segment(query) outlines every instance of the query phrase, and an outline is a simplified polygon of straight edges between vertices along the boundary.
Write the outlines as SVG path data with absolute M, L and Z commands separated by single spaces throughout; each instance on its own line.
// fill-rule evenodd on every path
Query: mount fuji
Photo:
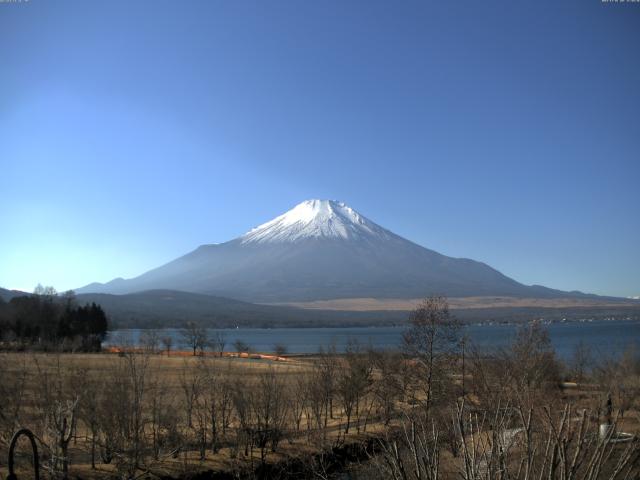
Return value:
M 163 289 L 222 296 L 246 301 L 263 303 L 292 302 L 355 298 L 408 299 L 440 294 L 452 297 L 489 296 L 552 298 L 585 295 L 578 292 L 569 293 L 538 286 L 525 286 L 483 263 L 469 259 L 448 257 L 409 241 L 376 224 L 343 203 L 330 200 L 307 200 L 285 213 L 233 240 L 220 244 L 203 245 L 191 252 L 164 265 L 131 279 L 116 279 L 104 284 L 94 283 L 78 289 L 78 293 L 99 293 L 122 294 Z

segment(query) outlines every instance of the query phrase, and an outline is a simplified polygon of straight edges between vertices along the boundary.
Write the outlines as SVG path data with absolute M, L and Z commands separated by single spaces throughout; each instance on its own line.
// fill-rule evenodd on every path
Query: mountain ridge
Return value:
M 541 286 L 525 286 L 486 264 L 471 259 L 449 257 L 412 242 L 378 225 L 342 202 L 331 200 L 307 200 L 281 215 L 248 231 L 244 235 L 223 243 L 202 245 L 183 256 L 131 279 L 115 279 L 104 284 L 94 283 L 78 289 L 79 293 L 100 293 L 123 294 L 156 289 L 166 289 L 213 295 L 260 303 L 290 302 L 369 297 L 376 298 L 413 298 L 436 294 L 452 297 L 481 296 L 543 297 L 584 296 L 589 294 L 556 290 Z

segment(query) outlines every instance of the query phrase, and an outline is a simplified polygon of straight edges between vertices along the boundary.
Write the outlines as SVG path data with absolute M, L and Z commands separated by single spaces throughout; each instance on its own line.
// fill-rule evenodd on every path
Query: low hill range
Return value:
M 19 296 L 27 295 L 28 293 L 17 290 L 12 290 L 1 288 L 0 289 L 0 300 L 5 302 L 9 302 L 12 298 Z
M 168 290 L 152 290 L 120 295 L 97 293 L 78 294 L 77 299 L 78 304 L 96 303 L 102 306 L 108 315 L 112 329 L 123 328 L 182 328 L 188 320 L 209 327 L 224 328 L 329 327 L 344 327 L 398 325 L 404 324 L 408 317 L 407 309 L 414 307 L 414 301 L 400 304 L 370 299 L 368 304 L 358 300 L 353 304 L 322 304 L 305 308 L 287 305 L 267 305 L 250 303 L 223 297 Z M 551 306 L 547 301 L 534 305 L 527 302 L 520 304 L 481 303 L 464 299 L 450 298 L 451 310 L 456 317 L 465 322 L 517 322 L 540 318 L 552 321 L 577 320 L 588 318 L 640 318 L 640 303 L 578 305 L 558 304 Z M 0 298 L 7 302 L 10 298 L 28 293 L 0 289 Z
M 387 309 L 374 305 L 370 308 L 350 308 L 341 304 L 334 308 L 305 308 L 293 305 L 274 305 L 254 304 L 223 297 L 167 290 L 152 290 L 123 295 L 101 294 L 80 294 L 77 299 L 81 304 L 94 302 L 103 306 L 117 328 L 160 328 L 164 327 L 181 328 L 188 321 L 212 327 L 225 328 L 328 327 L 345 327 L 399 325 L 406 323 L 409 311 L 418 301 L 402 305 L 390 304 Z M 484 322 L 510 323 L 542 318 L 549 321 L 578 320 L 590 318 L 629 318 L 640 319 L 640 302 L 598 302 L 581 304 L 577 302 L 532 302 L 525 299 L 519 303 L 481 302 L 452 298 L 450 302 L 452 313 L 463 322 Z

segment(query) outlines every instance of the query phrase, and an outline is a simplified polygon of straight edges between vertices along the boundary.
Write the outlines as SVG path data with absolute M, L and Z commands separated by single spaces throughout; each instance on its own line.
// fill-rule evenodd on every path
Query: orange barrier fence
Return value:
M 204 352 L 197 352 L 196 356 L 223 357 L 240 358 L 264 360 L 279 361 L 289 361 L 288 358 L 270 354 L 239 352 L 222 352 L 222 356 L 219 352 L 212 352 L 206 351 Z M 144 353 L 149 351 L 147 349 L 139 347 L 123 347 L 111 346 L 103 348 L 103 352 L 116 354 L 127 353 Z M 156 350 L 155 353 L 172 357 L 189 357 L 194 356 L 192 351 L 182 350 L 172 350 L 168 352 L 165 350 Z

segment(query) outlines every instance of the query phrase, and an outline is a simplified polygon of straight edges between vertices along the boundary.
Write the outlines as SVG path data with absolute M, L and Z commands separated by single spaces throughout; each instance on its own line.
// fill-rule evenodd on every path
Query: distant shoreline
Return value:
M 640 301 L 632 299 L 610 299 L 606 297 L 582 298 L 565 297 L 559 298 L 527 298 L 499 296 L 475 296 L 471 297 L 449 297 L 448 302 L 451 310 L 505 308 L 524 308 L 528 307 L 545 308 L 631 307 L 636 306 L 640 309 Z M 409 311 L 413 309 L 421 302 L 421 298 L 404 299 L 398 298 L 379 299 L 375 298 L 348 298 L 344 299 L 337 299 L 319 300 L 304 302 L 289 302 L 263 303 L 263 305 L 286 306 L 312 310 L 365 311 Z
M 526 321 L 494 321 L 496 320 L 460 322 L 463 327 L 518 326 L 527 323 L 534 323 L 538 322 L 544 325 L 551 325 L 567 323 L 594 323 L 617 322 L 635 322 L 640 321 L 640 314 L 634 317 L 616 318 L 596 318 L 574 319 L 563 319 L 559 320 L 555 319 L 534 319 Z M 367 325 L 353 325 L 335 326 L 329 325 L 325 326 L 319 325 L 273 326 L 274 327 L 261 326 L 215 327 L 216 326 L 204 327 L 210 330 L 227 330 L 231 331 L 236 330 L 240 331 L 245 330 L 298 330 L 302 329 L 306 330 L 315 329 L 374 329 L 405 328 L 409 325 L 409 321 L 402 323 L 377 324 Z M 156 328 L 146 327 L 123 327 L 107 330 L 110 332 L 120 332 L 144 330 L 180 330 L 180 327 L 160 327 Z

